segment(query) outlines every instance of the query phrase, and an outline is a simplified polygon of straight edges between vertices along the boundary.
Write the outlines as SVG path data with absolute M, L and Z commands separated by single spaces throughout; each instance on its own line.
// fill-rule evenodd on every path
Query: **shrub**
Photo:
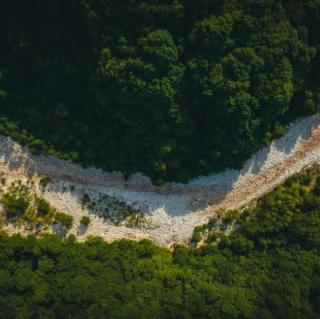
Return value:
M 214 243 L 218 238 L 217 233 L 215 232 L 210 232 L 208 235 L 206 242 L 209 243 Z
M 208 223 L 208 227 L 212 228 L 213 227 L 214 227 L 219 220 L 217 217 L 212 217 L 209 221 Z
M 36 198 L 36 204 L 37 214 L 43 216 L 47 215 L 50 211 L 50 206 L 48 202 L 45 199 L 41 198 Z
M 41 152 L 45 152 L 47 150 L 47 146 L 45 142 L 43 140 L 39 139 L 34 139 L 28 145 L 32 152 L 36 154 L 40 154 Z
M 73 217 L 69 215 L 62 212 L 57 212 L 55 215 L 55 223 L 59 223 L 66 227 L 67 228 L 71 228 L 73 223 Z
M 87 216 L 82 216 L 81 221 L 80 219 L 80 224 L 86 227 L 88 227 L 90 223 L 90 218 Z
M 199 243 L 202 239 L 203 226 L 198 226 L 196 227 L 195 227 L 191 241 L 194 243 Z
M 2 202 L 4 209 L 7 218 L 11 218 L 18 217 L 22 216 L 25 212 L 29 205 L 29 204 L 26 198 L 22 197 L 15 197 L 14 195 L 10 194 L 5 194 L 2 199 Z
M 227 211 L 223 217 L 223 222 L 227 224 L 231 224 L 233 221 L 237 221 L 239 217 L 239 211 L 237 210 L 230 210 L 228 211 Z
M 192 242 L 195 243 L 199 243 L 201 241 L 202 237 L 202 236 L 201 232 L 196 232 L 194 231 L 192 238 Z
M 1 184 L 4 186 L 6 183 L 6 178 L 4 177 L 3 176 L 0 180 Z
M 138 213 L 132 212 L 128 217 L 126 220 L 125 226 L 129 228 L 141 227 L 142 226 L 145 224 L 145 220 L 142 214 Z

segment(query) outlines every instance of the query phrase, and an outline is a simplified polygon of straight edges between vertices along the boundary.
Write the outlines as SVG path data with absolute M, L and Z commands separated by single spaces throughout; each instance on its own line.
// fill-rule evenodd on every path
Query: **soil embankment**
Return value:
M 163 245 L 168 245 L 175 242 L 183 242 L 189 239 L 195 226 L 205 222 L 213 215 L 218 208 L 237 208 L 249 203 L 282 182 L 288 177 L 308 166 L 320 162 L 320 115 L 315 115 L 301 120 L 291 125 L 286 135 L 280 139 L 275 141 L 254 155 L 241 170 L 228 170 L 224 172 L 206 177 L 198 177 L 187 184 L 173 183 L 168 183 L 160 187 L 152 185 L 148 178 L 139 174 L 132 175 L 127 182 L 120 173 L 107 173 L 94 168 L 84 169 L 78 165 L 51 157 L 33 155 L 25 148 L 5 137 L 0 137 L 0 174 L 8 181 L 32 179 L 37 186 L 42 176 L 50 177 L 51 181 L 45 191 L 41 194 L 55 207 L 73 215 L 76 224 L 83 215 L 90 214 L 93 220 L 86 233 L 77 236 L 81 239 L 89 235 L 98 235 L 110 241 L 121 238 L 137 239 L 142 238 L 150 238 Z M 95 213 L 107 209 L 115 202 L 112 198 L 125 203 L 143 214 L 143 223 L 129 227 L 123 224 L 116 225 L 109 220 L 101 218 L 101 214 Z M 98 203 L 94 211 L 83 207 L 81 199 L 84 194 L 88 194 L 94 201 Z M 117 214 L 119 207 L 111 206 Z M 77 234 L 77 226 L 70 231 Z

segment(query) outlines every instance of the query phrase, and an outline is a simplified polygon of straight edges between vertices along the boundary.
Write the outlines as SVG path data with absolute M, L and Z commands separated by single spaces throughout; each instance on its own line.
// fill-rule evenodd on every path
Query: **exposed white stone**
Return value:
M 36 156 L 7 137 L 0 136 L 0 172 L 8 181 L 33 179 L 37 185 L 41 176 L 50 176 L 53 180 L 42 195 L 55 207 L 72 215 L 75 221 L 75 225 L 71 231 L 81 239 L 88 235 L 98 235 L 108 240 L 115 240 L 121 238 L 150 238 L 163 245 L 167 245 L 176 242 L 183 242 L 189 239 L 195 226 L 205 222 L 211 217 L 217 208 L 233 208 L 242 206 L 266 192 L 289 176 L 304 168 L 320 161 L 320 115 L 314 115 L 291 124 L 286 135 L 267 146 L 258 152 L 245 164 L 243 169 L 237 170 L 229 169 L 221 173 L 211 175 L 207 177 L 198 177 L 186 184 L 178 183 L 168 183 L 160 187 L 152 185 L 149 178 L 139 173 L 132 175 L 126 182 L 120 172 L 107 173 L 92 167 L 85 169 L 73 163 L 48 156 Z M 81 216 L 87 215 L 91 212 L 82 206 L 81 199 L 85 192 L 97 203 L 96 209 L 103 209 L 109 202 L 99 203 L 99 199 L 107 195 L 125 203 L 145 214 L 146 224 L 136 228 L 129 228 L 122 225 L 115 226 L 112 222 L 90 214 L 92 222 L 86 232 L 79 234 L 78 229 Z M 72 184 L 76 189 L 71 190 Z M 41 193 L 40 187 L 37 192 Z

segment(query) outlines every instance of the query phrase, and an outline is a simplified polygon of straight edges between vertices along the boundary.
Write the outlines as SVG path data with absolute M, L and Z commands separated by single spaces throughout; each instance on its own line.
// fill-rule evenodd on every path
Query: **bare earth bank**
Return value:
M 205 223 L 220 208 L 238 208 L 248 204 L 254 199 L 259 197 L 290 176 L 313 164 L 320 162 L 320 115 L 314 115 L 293 123 L 284 137 L 275 141 L 255 154 L 245 165 L 242 170 L 228 170 L 224 172 L 206 177 L 198 177 L 187 184 L 173 183 L 168 183 L 160 187 L 154 186 L 148 178 L 139 173 L 132 175 L 127 182 L 119 172 L 107 173 L 94 168 L 84 169 L 78 165 L 51 157 L 32 155 L 27 148 L 23 147 L 6 137 L 0 136 L 0 174 L 6 179 L 7 184 L 16 180 L 34 180 L 36 192 L 50 202 L 52 206 L 73 216 L 75 223 L 70 232 L 74 234 L 81 240 L 90 235 L 100 236 L 110 241 L 122 238 L 136 239 L 149 238 L 161 245 L 168 246 L 174 243 L 184 243 L 190 239 L 195 226 Z M 129 206 L 143 216 L 139 223 L 129 224 L 124 221 L 115 223 L 113 215 L 121 214 L 124 204 Z M 79 232 L 79 220 L 84 215 L 90 215 L 92 221 L 88 229 L 84 232 Z M 50 177 L 50 182 L 43 193 L 39 184 L 42 176 Z M 83 205 L 83 199 L 84 193 L 94 204 L 94 208 Z M 11 232 L 17 231 L 8 225 L 7 230 Z

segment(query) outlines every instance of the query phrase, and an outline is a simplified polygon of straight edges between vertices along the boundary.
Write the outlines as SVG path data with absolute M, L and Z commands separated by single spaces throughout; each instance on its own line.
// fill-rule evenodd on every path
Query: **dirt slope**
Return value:
M 76 224 L 71 231 L 81 239 L 89 235 L 99 235 L 110 241 L 124 237 L 133 239 L 150 238 L 163 245 L 187 241 L 191 236 L 194 226 L 206 222 L 215 212 L 219 208 L 235 208 L 243 206 L 268 191 L 291 175 L 300 171 L 305 167 L 320 162 L 320 115 L 316 115 L 301 120 L 291 125 L 286 135 L 280 139 L 272 143 L 257 153 L 247 162 L 242 170 L 228 170 L 224 172 L 206 177 L 198 177 L 187 184 L 169 183 L 159 187 L 152 185 L 148 178 L 139 174 L 134 175 L 126 182 L 120 173 L 107 173 L 94 168 L 84 169 L 77 165 L 65 161 L 50 157 L 31 155 L 29 151 L 8 138 L 0 136 L 0 173 L 8 181 L 33 179 L 37 186 L 42 176 L 49 176 L 52 181 L 43 193 L 37 188 L 37 192 L 47 199 L 52 205 L 73 215 Z M 103 219 L 100 212 L 110 210 L 117 214 L 122 208 L 116 205 L 119 201 L 127 204 L 143 214 L 143 221 L 138 225 L 116 224 L 109 218 Z M 78 234 L 78 223 L 81 217 L 89 214 L 94 219 L 86 234 Z M 85 209 L 81 203 L 81 199 L 84 194 L 88 194 L 97 205 L 94 210 Z

